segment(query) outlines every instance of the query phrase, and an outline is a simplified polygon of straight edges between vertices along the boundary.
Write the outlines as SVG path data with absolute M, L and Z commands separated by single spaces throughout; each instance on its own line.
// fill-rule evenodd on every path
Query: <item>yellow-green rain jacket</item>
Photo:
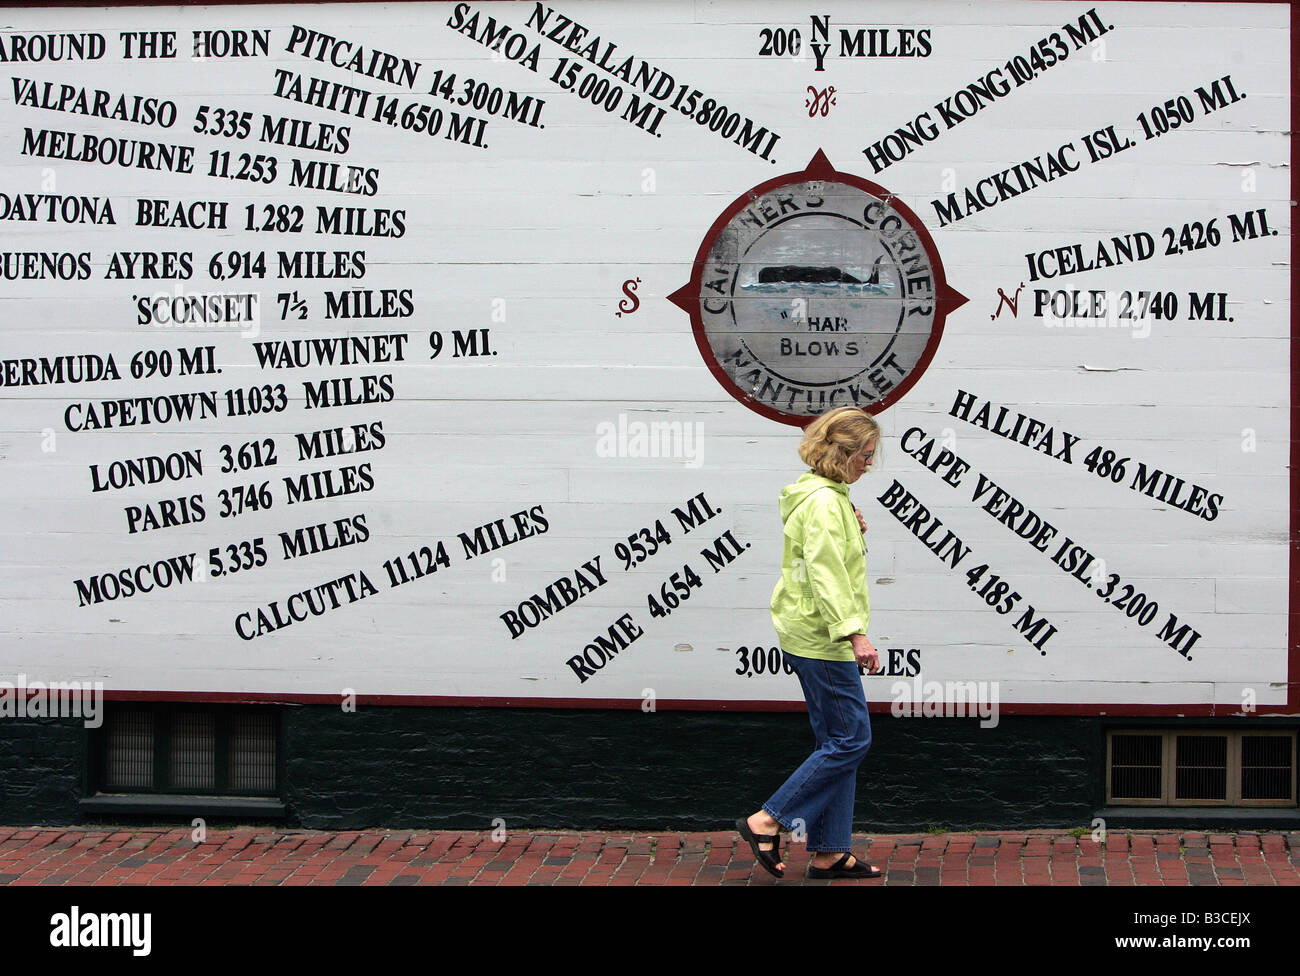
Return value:
M 854 661 L 849 635 L 867 632 L 870 611 L 863 535 L 849 497 L 848 485 L 826 478 L 810 469 L 796 481 L 781 490 L 779 505 L 784 526 L 782 574 L 772 593 L 769 611 L 783 651 L 806 657 L 828 660 Z

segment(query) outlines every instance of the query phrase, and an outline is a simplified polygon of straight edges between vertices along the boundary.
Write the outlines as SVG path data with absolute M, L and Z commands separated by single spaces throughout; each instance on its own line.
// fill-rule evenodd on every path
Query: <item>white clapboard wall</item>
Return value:
M 1126 712 L 1286 707 L 1298 679 L 1288 626 L 1292 505 L 1291 23 L 1284 3 L 794 2 L 498 2 L 5 9 L 0 70 L 0 189 L 5 259 L 0 308 L 0 679 L 12 682 L 99 680 L 110 690 L 313 699 L 341 694 L 522 702 L 788 703 L 802 701 L 797 680 L 781 669 L 767 606 L 782 557 L 778 491 L 801 474 L 798 427 L 749 408 L 715 379 L 673 294 L 688 284 L 705 233 L 732 203 L 763 182 L 802 171 L 820 150 L 835 170 L 880 185 L 923 223 L 961 306 L 948 313 L 932 361 L 907 392 L 877 415 L 885 437 L 874 468 L 850 490 L 867 523 L 870 637 L 893 673 L 866 679 L 872 701 L 890 701 L 895 682 L 996 682 L 1003 705 Z M 653 134 L 552 81 L 562 57 L 596 81 L 619 82 L 581 53 L 593 37 L 675 78 Z M 401 362 L 262 369 L 254 342 L 401 334 Z M 1070 142 L 1082 164 L 1069 174 L 945 222 L 933 202 Z M 138 321 L 137 296 L 256 292 L 258 321 L 182 328 Z M 1027 256 L 1144 232 L 1156 242 L 1151 258 L 1033 282 Z M 86 415 L 107 401 L 213 391 L 217 416 L 87 430 Z M 291 50 L 296 28 L 419 64 L 414 87 L 397 84 Z M 67 158 L 87 135 L 194 147 L 191 174 Z M 1027 416 L 1078 439 L 1068 463 L 950 412 L 963 390 L 980 406 Z M 396 125 L 277 95 L 278 70 L 396 101 Z M 168 128 L 47 107 L 63 88 L 174 102 L 176 122 Z M 682 83 L 779 137 L 763 157 L 669 106 Z M 605 583 L 515 638 L 503 617 L 598 556 Z M 1161 296 L 1146 320 L 1052 319 L 1051 294 L 1079 290 Z M 896 480 L 972 550 L 953 568 L 883 502 Z M 1019 55 L 1031 78 L 947 128 L 934 107 Z M 974 499 L 981 473 L 1059 531 L 1043 553 Z M 227 201 L 226 229 L 137 226 L 139 200 Z M 1212 520 L 1131 488 L 1139 462 L 1220 497 Z M 377 170 L 373 195 L 290 185 L 293 158 Z M 316 207 L 401 211 L 401 237 L 319 234 Z M 350 129 L 347 153 L 263 142 L 263 115 Z M 379 424 L 383 448 L 302 461 L 295 434 Z M 190 453 L 202 459 L 193 477 L 92 491 L 129 461 Z M 363 277 L 281 277 L 280 251 L 365 252 Z M 114 252 L 189 254 L 186 279 L 107 279 Z M 24 360 L 70 363 L 113 356 L 120 381 L 24 383 Z M 324 612 L 276 625 L 295 594 L 363 574 L 375 587 Z M 380 401 L 307 410 L 304 383 L 369 376 Z M 288 559 L 279 533 L 344 521 L 366 540 Z M 927 112 L 939 134 L 878 171 L 863 151 Z M 518 514 L 535 534 L 469 559 L 457 534 Z M 286 478 L 359 466 L 351 493 L 290 504 Z M 327 290 L 394 294 L 391 317 L 325 318 Z M 189 557 L 188 579 L 129 596 L 108 576 Z M 457 103 L 471 78 L 485 99 L 532 96 L 536 126 Z M 25 253 L 89 255 L 86 279 L 23 276 Z M 116 223 L 46 220 L 52 197 L 109 200 Z M 246 57 L 193 57 L 196 30 L 269 41 Z M 970 465 L 954 487 L 911 455 L 928 437 Z M 104 38 L 97 59 L 30 59 L 65 33 Z M 615 547 L 658 522 L 671 540 L 628 569 Z M 278 386 L 284 409 L 232 415 L 228 392 Z M 265 275 L 213 280 L 211 261 L 232 254 L 265 255 Z M 700 581 L 670 614 L 652 615 L 650 602 L 688 565 Z M 926 56 L 856 56 L 842 42 L 864 28 L 884 52 L 925 42 Z M 274 181 L 209 175 L 213 165 L 238 173 L 242 155 L 276 157 Z M 1051 559 L 1066 535 L 1095 558 L 1081 581 Z M 1109 126 L 1130 148 L 1089 163 L 1081 138 Z M 270 208 L 302 208 L 303 230 L 247 229 L 249 205 L 261 227 Z M 1021 595 L 1008 614 L 979 594 L 994 573 Z M 484 121 L 476 145 L 446 138 L 455 111 Z M 417 552 L 442 542 L 448 562 L 418 576 L 406 554 Z M 537 70 L 484 44 L 490 17 L 507 50 L 537 51 Z M 690 435 L 648 451 L 636 437 L 653 425 Z M 211 346 L 213 373 L 183 369 L 180 351 Z M 1119 481 L 1098 469 L 1094 447 L 1129 460 Z M 136 54 L 173 37 L 176 57 L 125 57 L 126 31 Z M 818 71 L 810 11 L 824 16 L 828 50 Z M 563 19 L 587 30 L 569 49 L 551 35 Z M 1027 636 L 1016 624 L 1028 605 L 1049 623 Z M 441 113 L 438 135 L 418 131 L 421 105 Z M 1107 27 L 1080 48 L 1063 25 Z M 429 89 L 436 71 L 457 77 L 449 98 Z M 385 561 L 401 560 L 411 581 L 392 587 Z M 1053 33 L 1064 39 L 1069 57 L 1045 64 Z M 611 643 L 625 620 L 617 654 L 589 650 L 598 635 Z M 46 134 L 45 155 L 23 149 L 27 131 Z M 165 525 L 163 501 L 191 518 Z M 225 135 L 216 110 L 237 113 Z

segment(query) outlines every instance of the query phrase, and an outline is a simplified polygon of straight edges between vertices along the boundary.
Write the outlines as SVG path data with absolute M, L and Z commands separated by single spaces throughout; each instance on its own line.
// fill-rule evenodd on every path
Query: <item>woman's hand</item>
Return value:
M 854 507 L 854 511 L 859 523 L 862 532 L 865 534 L 867 530 L 866 524 L 860 509 Z
M 879 672 L 880 666 L 877 652 L 864 634 L 852 634 L 850 638 L 857 664 L 867 668 L 868 672 L 874 674 Z

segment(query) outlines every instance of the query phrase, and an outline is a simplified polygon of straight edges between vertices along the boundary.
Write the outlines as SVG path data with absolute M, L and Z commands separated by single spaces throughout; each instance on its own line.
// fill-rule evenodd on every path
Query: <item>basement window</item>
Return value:
M 95 794 L 131 794 L 269 797 L 278 796 L 279 723 L 277 710 L 257 707 L 167 704 L 109 703 L 103 726 L 92 735 L 91 746 L 90 793 Z
M 1296 807 L 1296 731 L 1287 730 L 1216 731 L 1183 729 L 1167 731 L 1127 730 L 1108 733 L 1106 803 L 1123 805 L 1253 807 Z

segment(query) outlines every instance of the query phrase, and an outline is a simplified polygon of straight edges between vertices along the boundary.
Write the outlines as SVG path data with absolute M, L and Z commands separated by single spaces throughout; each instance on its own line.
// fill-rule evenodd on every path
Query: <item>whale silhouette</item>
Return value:
M 758 284 L 786 283 L 819 284 L 849 283 L 854 284 L 878 284 L 880 264 L 884 255 L 878 257 L 873 265 L 871 275 L 865 282 L 837 267 L 790 265 L 764 267 L 759 271 Z

